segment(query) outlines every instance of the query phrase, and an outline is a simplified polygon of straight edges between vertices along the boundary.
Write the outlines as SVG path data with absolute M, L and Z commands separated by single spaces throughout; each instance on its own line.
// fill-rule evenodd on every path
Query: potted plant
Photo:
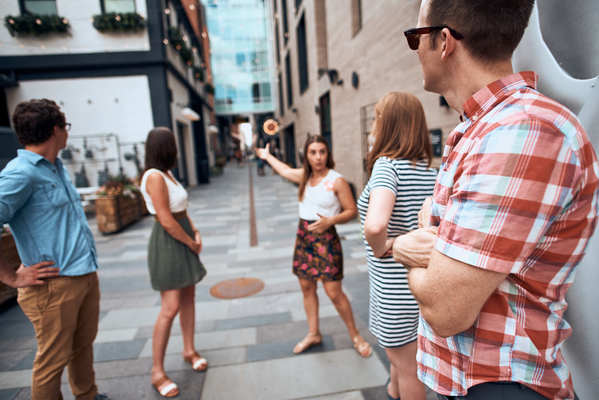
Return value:
M 144 29 L 146 26 L 146 21 L 142 16 L 134 12 L 128 13 L 108 13 L 98 14 L 93 16 L 93 25 L 95 29 L 102 33 L 134 33 Z
M 70 28 L 70 24 L 67 18 L 55 15 L 45 15 L 26 14 L 18 16 L 7 15 L 4 20 L 5 22 L 5 26 L 8 30 L 11 36 L 29 36 L 33 35 L 38 36 L 43 36 L 51 34 L 67 34 Z
M 8 229 L 2 226 L 0 229 L 0 252 L 2 255 L 5 262 L 16 270 L 20 264 L 20 260 L 14 240 L 13 236 Z M 0 304 L 1 304 L 10 299 L 14 298 L 17 294 L 17 290 L 0 282 Z
M 99 231 L 103 233 L 112 233 L 120 230 L 141 218 L 144 214 L 143 200 L 140 192 L 137 186 L 123 174 L 118 176 L 109 176 L 108 179 L 100 189 L 96 192 L 97 196 L 95 203 L 96 207 L 96 218 Z

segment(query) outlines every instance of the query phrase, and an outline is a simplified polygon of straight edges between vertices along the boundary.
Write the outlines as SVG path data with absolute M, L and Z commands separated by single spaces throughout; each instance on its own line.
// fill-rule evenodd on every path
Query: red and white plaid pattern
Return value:
M 420 379 L 436 392 L 447 395 L 465 395 L 469 387 L 489 381 L 518 381 L 549 398 L 574 398 L 572 380 L 560 348 L 572 330 L 562 317 L 567 307 L 565 295 L 573 281 L 575 269 L 595 228 L 598 211 L 598 186 L 599 166 L 596 155 L 577 118 L 563 106 L 536 91 L 536 75 L 530 71 L 505 77 L 478 91 L 464 105 L 465 119 L 448 137 L 442 164 L 434 194 L 432 222 L 440 227 L 436 249 L 449 257 L 480 268 L 509 274 L 484 305 L 474 325 L 466 331 L 446 339 L 437 336 L 426 322 L 421 319 L 418 358 Z

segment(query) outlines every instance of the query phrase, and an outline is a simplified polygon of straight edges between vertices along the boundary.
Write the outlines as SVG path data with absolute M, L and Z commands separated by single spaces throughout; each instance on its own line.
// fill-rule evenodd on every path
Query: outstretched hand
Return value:
M 320 218 L 320 219 L 308 225 L 308 228 L 307 226 L 308 231 L 314 232 L 317 234 L 321 234 L 326 231 L 329 227 L 333 225 L 333 223 L 330 217 L 326 217 L 322 215 L 318 214 L 317 214 Z
M 270 143 L 266 144 L 265 148 L 256 148 L 256 150 L 255 150 L 258 157 L 263 160 L 266 160 L 267 157 L 270 153 L 269 149 L 270 145 Z
M 53 261 L 42 261 L 42 262 L 34 264 L 26 268 L 22 263 L 15 272 L 14 287 L 19 288 L 42 285 L 47 284 L 44 279 L 56 277 L 59 275 L 59 267 L 49 267 L 55 264 Z

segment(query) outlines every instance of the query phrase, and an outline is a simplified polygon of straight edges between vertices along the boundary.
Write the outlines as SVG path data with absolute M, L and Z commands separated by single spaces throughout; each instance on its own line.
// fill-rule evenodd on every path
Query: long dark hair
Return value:
M 432 159 L 432 148 L 423 108 L 421 102 L 414 96 L 408 93 L 398 92 L 391 92 L 378 101 L 375 107 L 375 116 L 376 122 L 372 134 L 375 140 L 372 149 L 367 156 L 367 169 L 369 176 L 377 159 L 384 156 L 394 159 L 407 159 L 415 162 L 425 159 L 430 167 Z
M 176 165 L 177 155 L 177 149 L 174 134 L 168 127 L 154 127 L 148 134 L 145 144 L 145 170 L 153 168 L 158 169 L 165 172 L 171 169 Z
M 327 156 L 326 167 L 329 169 L 333 169 L 335 165 L 330 150 L 328 143 L 325 138 L 319 135 L 310 135 L 307 139 L 304 146 L 303 155 L 304 153 L 303 162 L 303 168 L 304 172 L 301 183 L 300 181 L 298 196 L 300 201 L 302 201 L 305 190 L 306 185 L 312 174 L 312 169 L 308 161 L 308 148 L 311 144 L 316 143 L 321 143 L 325 145 L 327 152 Z

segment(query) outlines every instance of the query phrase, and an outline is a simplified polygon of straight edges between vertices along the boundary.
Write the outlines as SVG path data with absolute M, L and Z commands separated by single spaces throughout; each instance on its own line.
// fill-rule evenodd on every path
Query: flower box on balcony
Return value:
M 134 12 L 130 13 L 109 13 L 94 15 L 93 18 L 93 25 L 95 29 L 103 33 L 120 33 L 137 32 L 144 29 L 146 26 L 146 21 L 142 16 Z
M 23 36 L 32 35 L 39 36 L 48 35 L 53 33 L 64 34 L 68 33 L 70 26 L 68 19 L 57 15 L 45 15 L 26 14 L 18 16 L 7 15 L 4 20 L 6 28 L 7 28 L 11 36 Z

